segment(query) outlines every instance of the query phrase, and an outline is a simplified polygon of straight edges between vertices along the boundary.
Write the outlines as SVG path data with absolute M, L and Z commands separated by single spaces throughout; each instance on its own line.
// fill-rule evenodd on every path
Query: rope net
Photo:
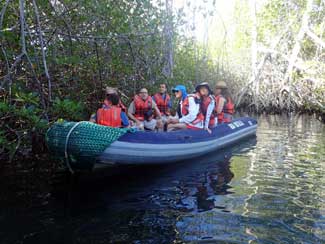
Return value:
M 67 161 L 68 167 L 80 169 L 91 168 L 96 161 L 96 158 L 109 146 L 115 141 L 127 132 L 132 131 L 131 129 L 123 128 L 116 128 L 98 125 L 87 121 L 80 122 L 56 122 L 48 131 L 46 135 L 46 141 L 49 149 L 53 156 Z

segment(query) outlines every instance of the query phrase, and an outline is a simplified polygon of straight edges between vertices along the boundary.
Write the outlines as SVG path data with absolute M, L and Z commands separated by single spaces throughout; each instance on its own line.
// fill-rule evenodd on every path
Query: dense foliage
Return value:
M 227 79 L 238 106 L 263 111 L 302 109 L 324 113 L 325 69 L 324 58 L 324 23 L 325 3 L 319 0 L 281 1 L 267 1 L 250 13 L 252 3 L 256 5 L 256 1 L 236 1 L 233 17 L 235 21 L 235 38 L 230 39 L 227 35 L 218 35 L 224 38 L 215 39 L 211 49 L 183 31 L 183 26 L 190 26 L 185 13 L 186 7 L 206 18 L 215 14 L 212 10 L 204 6 L 208 2 L 213 8 L 216 1 L 206 1 L 198 2 L 195 8 L 191 4 L 175 10 L 170 0 L 162 1 L 138 0 L 127 1 L 99 0 L 94 1 L 54 0 L 43 1 L 39 0 L 1 0 L 0 8 L 0 158 L 12 161 L 17 154 L 23 156 L 29 153 L 33 144 L 33 151 L 37 153 L 42 136 L 52 121 L 59 119 L 76 120 L 88 119 L 89 114 L 98 107 L 103 96 L 103 89 L 106 85 L 115 86 L 120 90 L 123 100 L 127 103 L 139 87 L 146 86 L 152 93 L 160 82 L 167 82 L 171 87 L 177 83 L 185 83 L 191 91 L 197 81 L 205 80 L 213 83 L 219 79 Z M 302 24 L 302 18 L 307 14 L 308 31 Z M 297 37 L 302 27 L 305 31 L 302 38 Z M 255 52 L 255 66 L 251 62 L 253 52 Z M 298 54 L 292 53 L 298 42 Z

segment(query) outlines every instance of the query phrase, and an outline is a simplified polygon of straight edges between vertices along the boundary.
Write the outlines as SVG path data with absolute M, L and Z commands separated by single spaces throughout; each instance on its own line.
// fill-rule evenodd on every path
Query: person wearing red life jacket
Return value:
M 128 111 L 128 117 L 136 123 L 136 127 L 141 130 L 147 129 L 148 130 L 156 130 L 154 129 L 162 130 L 163 127 L 161 119 L 161 115 L 159 110 L 156 104 L 148 94 L 148 90 L 146 88 L 142 88 L 137 95 L 135 95 L 133 100 L 129 106 Z
M 178 118 L 172 118 L 168 119 L 167 124 L 168 122 L 167 131 L 182 129 L 203 129 L 203 125 L 204 117 L 200 110 L 201 99 L 199 93 L 196 93 L 187 95 L 185 86 L 179 85 L 172 89 L 175 96 L 179 101 L 177 110 Z
M 167 120 L 170 115 L 170 112 L 172 105 L 171 99 L 168 93 L 167 92 L 167 84 L 165 83 L 161 83 L 163 84 L 160 84 L 159 92 L 158 92 L 152 96 L 153 101 L 155 101 L 160 112 L 162 117 L 162 122 L 165 124 Z
M 119 103 L 119 96 L 116 94 L 110 94 L 104 101 L 102 108 L 98 109 L 96 115 L 92 116 L 92 120 L 97 124 L 111 127 L 127 127 L 129 126 L 129 122 L 127 116 L 118 105 Z
M 214 115 L 216 119 L 215 118 L 215 123 L 231 123 L 234 112 L 234 104 L 227 88 L 227 84 L 223 81 L 219 81 L 216 83 L 215 90 L 215 106 Z
M 213 111 L 215 107 L 215 100 L 211 90 L 208 83 L 207 82 L 203 82 L 199 84 L 198 84 L 195 89 L 200 95 L 201 97 L 201 103 L 200 107 L 201 111 L 204 116 L 204 129 L 211 133 L 209 126 L 212 127 L 210 121 L 213 120 Z

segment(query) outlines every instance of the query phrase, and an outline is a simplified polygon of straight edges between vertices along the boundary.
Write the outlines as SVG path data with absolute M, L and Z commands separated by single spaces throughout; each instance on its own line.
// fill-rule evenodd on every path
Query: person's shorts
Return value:
M 168 119 L 170 118 L 170 116 L 162 115 L 161 118 L 163 124 L 166 124 Z
M 155 130 L 157 124 L 157 120 L 156 119 L 152 119 L 149 121 L 146 120 L 141 123 L 143 123 L 143 127 L 148 130 Z
M 157 129 L 157 119 L 152 119 L 149 121 L 145 120 L 141 122 L 140 126 L 136 126 L 136 125 L 133 121 L 131 127 L 138 128 L 140 130 L 145 130 L 143 129 L 149 130 L 153 130 Z

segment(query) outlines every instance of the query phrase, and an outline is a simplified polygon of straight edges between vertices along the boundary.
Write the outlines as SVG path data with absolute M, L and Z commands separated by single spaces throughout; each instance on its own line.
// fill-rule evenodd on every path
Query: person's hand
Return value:
M 212 133 L 211 129 L 209 129 L 208 127 L 204 129 L 210 134 Z
M 137 120 L 134 122 L 136 122 L 136 126 L 138 126 L 138 128 L 141 124 L 141 121 Z
M 172 119 L 169 119 L 168 123 L 173 124 L 175 124 L 179 122 L 179 120 L 175 118 L 170 118 Z
M 163 124 L 162 120 L 157 120 L 157 128 L 163 128 Z

